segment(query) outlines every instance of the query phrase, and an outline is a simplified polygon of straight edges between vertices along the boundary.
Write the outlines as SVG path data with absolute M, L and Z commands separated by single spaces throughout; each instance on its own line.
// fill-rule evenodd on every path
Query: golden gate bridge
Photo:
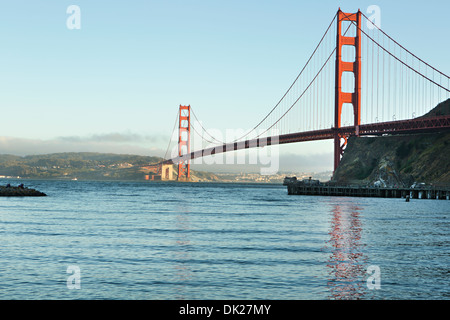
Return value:
M 163 161 L 156 165 L 158 174 L 165 176 L 163 166 L 178 164 L 178 180 L 190 180 L 190 163 L 192 159 L 239 150 L 281 144 L 330 139 L 334 139 L 334 171 L 338 167 L 349 137 L 354 136 L 415 133 L 437 131 L 450 128 L 450 115 L 442 115 L 424 116 L 439 103 L 450 97 L 450 77 L 432 66 L 412 53 L 382 30 L 359 10 L 355 13 L 345 13 L 339 9 L 309 58 L 291 85 L 269 112 L 250 130 L 232 141 L 224 141 L 206 130 L 190 105 L 180 105 L 173 131 L 178 130 L 177 155 L 171 158 L 167 158 L 170 142 Z M 191 139 L 196 136 L 209 146 L 191 151 Z

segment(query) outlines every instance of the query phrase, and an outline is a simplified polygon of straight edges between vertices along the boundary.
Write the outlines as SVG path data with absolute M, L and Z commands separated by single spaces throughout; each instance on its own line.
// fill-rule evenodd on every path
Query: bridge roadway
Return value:
M 407 120 L 394 121 L 360 125 L 356 127 L 352 126 L 342 127 L 338 129 L 334 128 L 294 133 L 248 140 L 237 142 L 229 143 L 196 151 L 164 161 L 162 164 L 170 164 L 221 153 L 234 151 L 251 148 L 282 144 L 320 140 L 333 139 L 336 134 L 343 136 L 360 135 L 358 136 L 379 135 L 408 134 L 430 132 L 435 132 L 444 129 L 450 129 L 450 115 L 435 117 L 423 117 Z

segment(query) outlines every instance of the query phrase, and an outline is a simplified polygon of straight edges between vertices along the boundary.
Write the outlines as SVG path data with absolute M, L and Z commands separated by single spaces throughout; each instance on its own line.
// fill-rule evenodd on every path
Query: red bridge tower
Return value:
M 188 154 L 191 152 L 190 147 L 190 128 L 191 130 L 190 121 L 190 105 L 186 106 L 180 105 L 179 110 L 179 129 L 178 152 L 178 156 L 180 157 L 184 154 Z M 186 160 L 178 163 L 178 181 L 190 181 L 190 160 Z
M 341 128 L 341 116 L 343 104 L 353 104 L 355 135 L 359 135 L 359 128 L 361 117 L 361 15 L 360 9 L 357 13 L 344 13 L 339 8 L 337 15 L 337 30 L 336 63 L 335 94 L 335 129 Z M 347 143 L 348 136 L 343 136 L 336 132 L 334 138 L 334 170 L 336 170 L 339 164 L 345 147 Z M 342 92 L 342 76 L 344 72 L 352 72 L 354 75 L 355 83 L 353 92 Z M 348 21 L 353 24 L 354 21 L 357 25 L 356 30 L 356 37 L 351 37 L 342 35 L 342 21 Z M 355 62 L 342 61 L 342 46 L 355 46 Z M 344 140 L 341 145 L 342 139 Z

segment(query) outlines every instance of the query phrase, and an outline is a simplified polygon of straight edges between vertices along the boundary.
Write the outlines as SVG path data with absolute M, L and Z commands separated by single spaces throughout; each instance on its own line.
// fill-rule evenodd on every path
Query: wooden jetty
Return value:
M 287 186 L 288 194 L 291 195 L 314 195 L 319 196 L 364 197 L 394 198 L 425 199 L 450 200 L 450 188 L 448 187 L 429 186 L 411 187 L 385 187 L 363 186 L 344 186 L 332 185 L 324 183 L 320 183 L 316 180 L 305 180 L 301 181 L 291 178 L 287 178 L 283 184 Z

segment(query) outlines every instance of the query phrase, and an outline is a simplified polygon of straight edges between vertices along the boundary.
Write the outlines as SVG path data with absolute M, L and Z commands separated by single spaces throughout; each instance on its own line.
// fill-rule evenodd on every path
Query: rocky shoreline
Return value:
M 46 194 L 31 188 L 24 187 L 22 184 L 16 187 L 10 186 L 9 184 L 5 186 L 0 186 L 0 197 L 23 197 L 30 196 L 37 197 L 46 196 Z

